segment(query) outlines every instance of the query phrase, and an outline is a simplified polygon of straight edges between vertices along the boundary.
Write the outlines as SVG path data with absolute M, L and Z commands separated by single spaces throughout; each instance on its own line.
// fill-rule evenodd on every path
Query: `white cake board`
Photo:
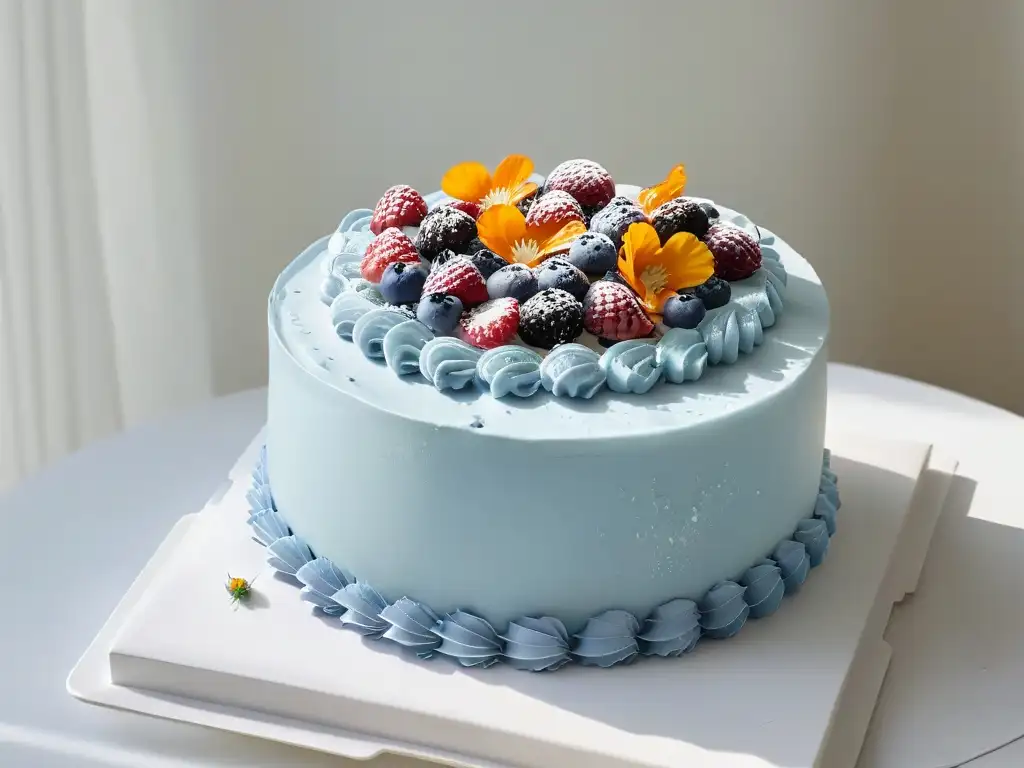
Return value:
M 223 587 L 226 572 L 248 576 L 264 571 L 264 549 L 247 537 L 245 494 L 261 437 L 243 455 L 222 491 L 198 514 L 183 518 L 158 551 L 68 678 L 68 691 L 86 701 L 209 726 L 360 759 L 389 752 L 469 768 L 514 766 L 610 768 L 614 766 L 732 768 L 763 766 L 853 768 L 891 655 L 883 635 L 893 604 L 914 589 L 956 463 L 924 445 L 835 433 L 828 438 L 843 500 L 838 532 L 824 565 L 813 570 L 804 588 L 772 617 L 748 623 L 735 639 L 702 642 L 695 652 L 677 660 L 647 659 L 611 671 L 569 666 L 555 674 L 530 674 L 499 666 L 486 670 L 465 670 L 442 658 L 421 663 L 314 616 L 294 586 L 264 573 L 248 606 L 232 611 Z

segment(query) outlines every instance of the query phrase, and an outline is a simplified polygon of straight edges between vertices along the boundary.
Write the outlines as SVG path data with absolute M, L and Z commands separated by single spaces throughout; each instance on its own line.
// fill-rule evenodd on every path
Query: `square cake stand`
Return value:
M 694 652 L 676 660 L 648 659 L 608 670 L 570 666 L 554 674 L 529 674 L 499 665 L 486 670 L 467 670 L 442 657 L 419 663 L 391 646 L 363 639 L 335 621 L 316 618 L 293 585 L 264 574 L 245 606 L 231 608 L 224 587 L 226 573 L 250 577 L 264 571 L 264 548 L 249 538 L 245 495 L 263 436 L 258 436 L 236 465 L 219 493 L 199 513 L 183 517 L 140 575 L 67 680 L 70 693 L 86 701 L 214 727 L 360 759 L 391 752 L 455 766 L 566 768 L 659 767 L 746 768 L 756 766 L 853 768 L 891 656 L 883 635 L 893 605 L 914 589 L 956 464 L 923 445 L 848 434 L 828 435 L 843 502 L 828 558 L 772 617 L 750 622 L 730 641 L 702 641 Z

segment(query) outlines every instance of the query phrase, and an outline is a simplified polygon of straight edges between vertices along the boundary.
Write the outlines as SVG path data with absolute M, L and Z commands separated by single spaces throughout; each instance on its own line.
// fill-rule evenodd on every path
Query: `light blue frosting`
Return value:
M 331 320 L 337 334 L 342 339 L 351 340 L 356 322 L 364 315 L 374 309 L 374 304 L 356 292 L 346 292 L 337 296 L 330 305 Z
M 477 363 L 483 352 L 458 338 L 436 337 L 425 344 L 420 353 L 420 373 L 439 390 L 453 389 L 458 390 L 473 382 L 476 376 Z
M 700 379 L 707 365 L 735 364 L 741 354 L 750 354 L 762 343 L 764 330 L 773 326 L 782 313 L 788 276 L 775 247 L 775 235 L 741 215 L 726 210 L 723 217 L 758 238 L 762 249 L 762 264 L 754 291 L 750 285 L 725 306 L 708 312 L 696 331 L 670 330 L 662 340 L 630 340 L 617 343 L 601 355 L 582 344 L 566 344 L 555 348 L 538 362 L 539 373 L 533 368 L 533 349 L 511 345 L 522 359 L 496 369 L 492 357 L 484 357 L 487 368 L 476 373 L 495 399 L 508 396 L 529 397 L 543 389 L 557 397 L 591 398 L 605 386 L 618 393 L 644 394 L 662 381 L 677 384 Z M 320 299 L 331 306 L 331 321 L 341 338 L 354 340 L 354 325 L 367 311 L 362 304 L 340 298 L 354 294 L 383 309 L 388 304 L 376 286 L 359 276 L 359 262 L 374 235 L 368 230 L 373 211 L 359 208 L 346 215 L 328 241 Z M 432 354 L 447 359 L 438 359 L 436 365 L 423 365 L 422 353 L 431 342 L 408 330 L 395 364 L 387 363 L 398 376 L 414 375 L 417 370 L 438 389 L 461 389 L 471 381 L 462 375 L 462 367 L 470 361 L 463 351 L 440 343 Z M 374 333 L 364 337 L 372 360 L 385 356 Z M 435 208 L 448 199 L 441 191 L 425 196 L 429 208 Z M 417 348 L 420 353 L 418 369 L 414 364 Z
M 601 357 L 600 364 L 606 375 L 608 387 L 613 391 L 621 393 L 644 394 L 660 381 L 663 372 L 657 358 L 657 347 L 649 341 L 638 339 L 620 342 L 608 349 Z
M 494 628 L 485 620 L 462 611 L 456 611 L 447 615 L 435 625 L 433 631 L 442 641 L 436 650 L 440 653 L 452 657 L 465 667 L 480 666 L 485 668 L 499 661 L 502 650 L 501 640 Z
M 521 397 L 529 397 L 537 391 L 541 383 L 540 365 L 542 361 L 541 356 L 532 350 L 514 345 L 505 345 L 483 352 L 477 363 L 477 373 L 481 380 L 487 384 L 493 397 L 498 398 L 511 394 Z
M 736 634 L 745 623 L 749 615 L 750 609 L 745 600 L 746 588 L 732 581 L 722 581 L 712 587 L 700 602 L 699 606 L 701 626 L 704 634 L 709 637 L 719 639 L 729 638 Z
M 783 540 L 776 548 L 772 554 L 772 558 L 779 565 L 785 588 L 786 594 L 793 594 L 798 591 L 808 576 L 810 565 L 810 559 L 804 545 L 798 541 Z
M 688 381 L 695 381 L 703 375 L 708 361 L 708 351 L 701 332 L 695 329 L 672 328 L 668 330 L 657 345 L 657 361 L 663 370 L 666 380 L 678 384 Z
M 750 618 L 762 618 L 775 612 L 781 604 L 785 591 L 780 568 L 773 560 L 766 558 L 753 565 L 745 572 L 738 582 L 746 589 L 745 598 L 750 610 Z
M 434 337 L 433 333 L 421 323 L 415 320 L 406 320 L 391 328 L 385 335 L 383 341 L 383 352 L 386 363 L 396 374 L 401 376 L 419 373 L 420 367 L 420 357 L 423 346 Z
M 541 384 L 548 391 L 556 396 L 589 399 L 602 389 L 606 380 L 606 374 L 600 363 L 600 355 L 588 347 L 578 343 L 570 343 L 557 346 L 549 352 L 540 365 Z
M 302 599 L 313 604 L 329 615 L 339 615 L 345 610 L 333 597 L 337 592 L 345 587 L 350 583 L 351 579 L 327 558 L 318 557 L 302 565 L 295 574 L 296 578 L 304 585 L 300 593 Z
M 390 625 L 380 614 L 387 606 L 387 601 L 372 587 L 364 582 L 356 581 L 345 586 L 333 595 L 333 599 L 345 609 L 339 620 L 344 624 L 366 636 L 379 637 L 383 635 Z
M 403 315 L 384 309 L 372 309 L 360 317 L 353 326 L 352 337 L 353 341 L 366 358 L 379 359 L 384 357 L 384 337 L 391 329 L 407 320 Z
M 568 632 L 560 620 L 550 617 L 533 618 L 525 617 L 510 623 L 502 638 L 505 642 L 504 660 L 515 668 L 531 671 L 555 671 L 570 661 L 570 648 Z
M 385 631 L 383 637 L 412 650 L 421 658 L 430 658 L 441 643 L 441 638 L 432 631 L 440 619 L 430 608 L 406 597 L 402 597 L 393 604 L 386 606 L 380 613 L 380 618 L 392 625 Z
M 693 650 L 701 635 L 700 615 L 697 604 L 692 600 L 680 598 L 658 606 L 644 624 L 643 631 L 638 637 L 641 642 L 641 652 L 647 655 L 674 657 Z
M 265 449 L 252 475 L 252 486 L 247 496 L 251 506 L 248 521 L 255 538 L 266 546 L 268 566 L 302 584 L 301 597 L 327 616 L 337 617 L 342 624 L 366 636 L 390 640 L 426 659 L 435 653 L 450 657 L 463 665 L 487 667 L 501 660 L 522 671 L 554 671 L 573 661 L 583 665 L 605 667 L 632 661 L 639 655 L 673 657 L 692 651 L 701 637 L 728 638 L 740 631 L 748 618 L 758 619 L 776 612 L 784 596 L 794 594 L 827 553 L 831 529 L 827 521 L 839 507 L 837 480 L 827 450 L 823 456 L 819 496 L 811 516 L 799 522 L 792 537 L 777 544 L 770 557 L 757 560 L 737 581 L 722 581 L 712 586 L 698 602 L 681 597 L 656 606 L 643 621 L 628 611 L 611 609 L 589 619 L 581 631 L 570 637 L 563 622 L 555 617 L 525 617 L 511 621 L 501 634 L 484 619 L 460 609 L 440 617 L 431 608 L 406 596 L 392 603 L 368 584 L 359 581 L 323 557 L 315 557 L 306 544 L 290 530 L 277 508 L 270 490 Z M 439 342 L 463 343 L 447 337 L 438 337 L 423 347 Z
M 639 622 L 633 614 L 623 610 L 610 610 L 588 620 L 582 631 L 576 635 L 578 642 L 573 652 L 581 664 L 603 667 L 607 667 L 620 663 L 628 663 L 634 660 L 639 652 L 637 636 L 640 627 Z

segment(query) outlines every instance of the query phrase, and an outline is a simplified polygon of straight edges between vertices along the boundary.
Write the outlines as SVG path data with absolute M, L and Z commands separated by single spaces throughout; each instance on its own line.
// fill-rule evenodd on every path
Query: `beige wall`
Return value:
M 108 4 L 90 26 L 91 82 L 101 82 L 128 58 L 141 68 L 148 119 L 164 127 L 159 163 L 173 187 L 148 193 L 165 200 L 170 227 L 182 227 L 203 254 L 216 381 L 221 392 L 258 384 L 265 377 L 264 297 L 279 268 L 353 206 L 371 204 L 382 189 L 398 181 L 433 190 L 448 164 L 470 158 L 493 162 L 509 150 L 531 154 L 541 169 L 579 154 L 600 160 L 622 181 L 656 181 L 675 161 L 687 162 L 694 193 L 715 197 L 763 221 L 803 252 L 823 275 L 833 304 L 833 358 L 920 377 L 1024 412 L 1024 316 L 1017 299 L 1024 282 L 1020 213 L 1024 186 L 1024 3 L 1007 0 L 695 2 L 562 1 L 392 3 L 191 1 L 176 4 Z M 96 142 L 117 151 L 124 125 L 98 125 Z M 117 18 L 134 30 L 131 43 L 106 35 L 104 25 Z M 136 194 L 131 178 L 117 178 L 125 196 Z

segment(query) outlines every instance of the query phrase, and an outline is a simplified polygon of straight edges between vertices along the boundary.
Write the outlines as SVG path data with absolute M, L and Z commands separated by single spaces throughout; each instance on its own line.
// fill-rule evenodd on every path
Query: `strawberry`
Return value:
M 617 341 L 650 336 L 654 329 L 654 325 L 644 312 L 634 294 L 623 284 L 609 280 L 599 280 L 592 284 L 583 302 L 584 312 L 584 326 L 586 330 L 598 337 Z
M 446 205 L 461 211 L 469 215 L 475 220 L 477 220 L 481 214 L 483 210 L 482 206 L 478 203 L 459 200 L 454 200 L 446 203 Z
M 601 165 L 589 160 L 578 159 L 566 161 L 558 165 L 547 178 L 545 184 L 544 191 L 561 190 L 567 192 L 584 208 L 601 208 L 608 204 L 615 195 L 615 184 L 609 173 Z
M 439 269 L 431 271 L 423 287 L 423 295 L 434 293 L 445 293 L 459 298 L 466 307 L 484 303 L 488 298 L 486 281 L 480 271 L 467 257 L 457 257 L 448 261 Z
M 419 253 L 411 240 L 402 230 L 395 227 L 386 229 L 370 242 L 360 263 L 360 272 L 365 279 L 373 283 L 379 283 L 387 267 L 396 262 L 402 262 L 413 265 L 419 266 L 421 262 Z
M 520 316 L 519 302 L 512 297 L 490 300 L 463 314 L 460 320 L 459 335 L 462 340 L 478 348 L 491 349 L 509 343 L 517 333 Z
M 762 256 L 759 244 L 754 238 L 741 228 L 726 223 L 716 223 L 709 228 L 704 239 L 714 258 L 716 276 L 728 281 L 741 280 L 751 276 L 761 266 Z
M 412 187 L 405 185 L 396 185 L 388 189 L 378 201 L 374 209 L 370 223 L 370 229 L 372 233 L 379 234 L 389 227 L 418 226 L 427 213 L 427 205 L 423 197 Z
M 578 202 L 567 192 L 560 190 L 552 190 L 539 197 L 530 208 L 526 220 L 527 226 L 537 226 L 556 223 L 563 225 L 572 221 L 584 221 L 583 212 Z

